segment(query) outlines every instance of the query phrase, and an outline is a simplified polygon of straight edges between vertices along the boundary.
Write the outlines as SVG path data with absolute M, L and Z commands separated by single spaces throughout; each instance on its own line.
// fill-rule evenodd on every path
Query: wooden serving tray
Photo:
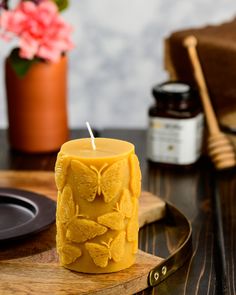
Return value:
M 148 254 L 139 250 L 136 262 L 133 266 L 125 270 L 110 274 L 83 274 L 68 270 L 59 265 L 58 258 L 55 248 L 55 237 L 56 231 L 55 224 L 42 232 L 23 240 L 0 245 L 0 294 L 99 294 L 103 295 L 108 294 L 132 294 L 148 287 L 148 278 L 150 271 L 162 263 L 164 259 L 159 257 Z M 54 179 L 54 174 L 51 172 L 30 172 L 0 171 L 0 187 L 5 187 L 18 188 L 32 191 L 43 194 L 56 201 L 57 194 Z M 141 228 L 144 225 L 160 219 L 165 216 L 165 209 L 166 205 L 164 201 L 148 192 L 142 192 L 140 199 L 139 222 Z

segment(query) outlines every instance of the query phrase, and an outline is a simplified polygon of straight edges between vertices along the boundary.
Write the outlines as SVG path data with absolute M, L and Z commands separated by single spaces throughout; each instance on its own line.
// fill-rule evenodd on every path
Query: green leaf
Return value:
M 12 66 L 12 67 L 18 76 L 21 77 L 25 76 L 25 75 L 28 71 L 33 63 L 37 62 L 40 60 L 37 58 L 35 58 L 31 60 L 25 59 L 20 57 L 19 54 L 19 49 L 17 48 L 12 51 L 10 55 L 10 62 Z
M 53 1 L 57 4 L 59 11 L 65 10 L 69 5 L 69 0 L 55 0 Z

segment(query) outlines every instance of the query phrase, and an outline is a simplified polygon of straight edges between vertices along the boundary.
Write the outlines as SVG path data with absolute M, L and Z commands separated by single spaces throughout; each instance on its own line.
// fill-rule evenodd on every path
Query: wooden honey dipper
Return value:
M 195 36 L 189 36 L 184 39 L 183 44 L 187 49 L 188 53 L 194 72 L 194 76 L 198 86 L 203 107 L 205 115 L 209 134 L 207 142 L 208 148 L 208 152 L 217 170 L 223 169 L 230 168 L 236 165 L 235 151 L 233 146 L 226 135 L 220 131 L 220 129 L 211 103 L 206 84 L 201 66 L 196 48 L 197 44 L 197 40 Z

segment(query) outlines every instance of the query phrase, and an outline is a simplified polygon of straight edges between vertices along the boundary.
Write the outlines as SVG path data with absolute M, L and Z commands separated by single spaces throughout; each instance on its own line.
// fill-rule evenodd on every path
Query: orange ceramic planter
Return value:
M 5 69 L 6 89 L 8 113 L 9 131 L 9 140 L 12 148 L 20 151 L 36 153 L 43 152 L 49 152 L 58 150 L 63 143 L 68 140 L 67 107 L 67 57 L 65 56 L 57 63 L 38 62 L 34 64 L 23 78 L 18 77 L 12 68 L 8 59 L 6 60 Z

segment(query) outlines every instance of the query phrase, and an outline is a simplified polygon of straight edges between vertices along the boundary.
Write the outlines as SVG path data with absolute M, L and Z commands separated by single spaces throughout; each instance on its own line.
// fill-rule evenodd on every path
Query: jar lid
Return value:
M 152 93 L 155 98 L 162 99 L 177 99 L 181 100 L 183 99 L 185 100 L 191 98 L 194 94 L 193 90 L 190 85 L 187 84 L 183 82 L 177 81 L 169 81 L 159 84 L 155 85 L 152 90 Z

